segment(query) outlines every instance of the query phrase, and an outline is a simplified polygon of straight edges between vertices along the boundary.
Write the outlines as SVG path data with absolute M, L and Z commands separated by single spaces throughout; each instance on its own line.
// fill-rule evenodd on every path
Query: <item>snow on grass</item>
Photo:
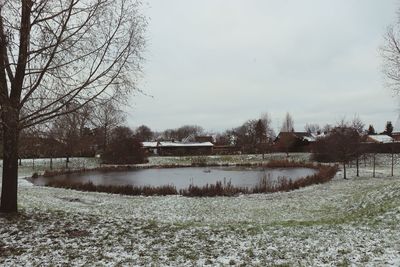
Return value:
M 400 261 L 400 181 L 399 176 L 392 178 L 386 175 L 391 172 L 388 167 L 381 167 L 381 178 L 370 178 L 369 167 L 363 169 L 361 178 L 356 178 L 354 167 L 349 170 L 350 180 L 341 179 L 341 173 L 329 183 L 307 187 L 296 191 L 266 194 L 243 195 L 236 197 L 190 198 L 179 196 L 153 197 L 136 197 L 84 192 L 44 187 L 21 186 L 19 193 L 20 215 L 0 218 L 0 266 L 29 266 L 44 265 L 74 266 L 91 265 L 106 266 L 113 265 L 212 266 L 216 265 L 293 266 L 328 266 L 367 265 L 371 266 L 398 265 Z M 395 169 L 400 173 L 400 167 Z
M 288 158 L 285 153 L 273 153 L 271 154 L 265 154 L 263 159 L 261 154 L 230 155 L 223 155 L 201 156 L 192 156 L 172 157 L 174 156 L 166 157 L 148 157 L 149 163 L 143 165 L 151 166 L 164 165 L 190 165 L 193 163 L 198 163 L 200 162 L 212 165 L 227 164 L 234 164 L 257 163 L 261 163 L 270 160 L 280 160 L 285 159 L 297 161 L 308 161 L 310 157 L 310 153 L 290 153 Z
M 38 159 L 22 159 L 21 164 L 18 169 L 18 173 L 19 177 L 25 177 L 30 176 L 34 173 L 42 173 L 46 170 L 50 170 L 50 158 L 40 158 Z M 100 159 L 96 158 L 78 157 L 74 157 L 69 159 L 68 168 L 72 169 L 93 168 L 99 167 L 100 163 Z M 66 158 L 52 158 L 53 165 L 53 169 L 62 169 L 66 168 Z M 0 168 L 4 164 L 0 158 Z

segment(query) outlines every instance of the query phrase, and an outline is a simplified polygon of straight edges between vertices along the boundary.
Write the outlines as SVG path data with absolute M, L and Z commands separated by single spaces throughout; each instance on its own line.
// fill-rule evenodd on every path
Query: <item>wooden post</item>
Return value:
M 373 157 L 373 176 L 375 179 L 375 169 L 376 159 L 376 155 L 374 152 Z
M 391 175 L 393 178 L 394 174 L 394 154 L 392 149 L 391 160 Z
M 356 161 L 356 176 L 359 177 L 359 156 L 357 156 Z

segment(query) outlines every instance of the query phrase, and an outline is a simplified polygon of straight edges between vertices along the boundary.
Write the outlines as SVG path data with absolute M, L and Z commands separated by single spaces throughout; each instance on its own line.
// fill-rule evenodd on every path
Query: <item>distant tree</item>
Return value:
M 249 153 L 254 153 L 255 151 L 257 141 L 256 140 L 256 131 L 255 127 L 258 121 L 259 120 L 248 120 L 240 126 L 236 128 L 235 128 L 230 132 L 233 137 L 237 146 L 241 148 L 242 152 Z
M 96 130 L 95 131 L 95 137 L 97 145 L 101 148 L 102 151 L 105 151 L 108 144 L 110 134 L 113 130 L 113 129 L 122 124 L 125 120 L 125 115 L 122 110 L 120 110 L 118 102 L 110 100 L 104 101 L 98 101 L 93 108 L 93 112 L 91 117 L 91 121 L 93 126 Z
M 276 137 L 276 135 L 274 130 L 272 126 L 272 122 L 270 114 L 266 112 L 261 115 L 261 118 L 260 118 L 265 128 L 266 135 L 269 140 L 267 141 L 271 141 L 274 140 Z
M 283 123 L 282 122 L 281 132 L 294 132 L 294 122 L 292 116 L 291 117 L 290 113 L 286 113 Z
M 194 125 L 184 125 L 176 130 L 177 138 L 179 140 L 189 139 L 186 141 L 193 141 L 194 139 L 194 137 L 201 135 L 204 133 L 204 129 L 200 126 Z
M 355 115 L 352 121 L 351 120 L 351 124 L 350 127 L 356 130 L 359 134 L 363 133 L 365 124 L 362 121 L 359 117 L 358 115 Z
M 358 115 L 355 115 L 349 126 L 349 127 L 353 129 L 359 134 L 359 138 L 361 138 L 360 135 L 362 135 L 364 132 L 364 128 L 365 124 L 362 121 Z M 360 144 L 356 148 L 357 150 L 355 151 L 356 155 L 355 159 L 356 161 L 356 176 L 359 177 L 359 159 L 361 155 L 363 152 Z M 361 142 L 360 139 L 359 142 Z
M 265 143 L 267 138 L 267 136 L 265 126 L 262 120 L 260 118 L 255 125 L 254 129 L 256 141 L 257 144 L 261 143 Z
M 318 124 L 314 124 L 310 123 L 312 124 L 307 123 L 305 126 L 305 131 L 309 133 L 321 133 L 321 129 L 319 125 Z
M 145 153 L 141 144 L 141 142 L 136 139 L 132 130 L 127 127 L 120 126 L 115 128 L 112 132 L 110 142 L 106 149 L 102 155 L 102 161 L 107 164 L 131 164 L 144 163 L 146 160 Z
M 289 153 L 291 149 L 295 146 L 296 142 L 296 138 L 292 132 L 281 132 L 278 137 L 278 148 L 284 151 L 285 152 L 287 157 L 289 157 Z
M 333 128 L 333 126 L 329 124 L 325 124 L 322 128 L 322 132 L 325 133 L 325 134 L 330 132 Z
M 53 158 L 56 157 L 64 156 L 65 152 L 65 148 L 63 143 L 59 142 L 61 141 L 57 139 L 57 133 L 53 133 L 54 127 L 53 129 L 51 125 L 44 132 L 44 138 L 41 146 L 41 150 L 44 156 L 50 158 L 50 168 L 52 171 L 53 167 Z
M 183 141 L 185 138 L 188 142 L 189 140 L 186 139 L 191 139 L 192 136 L 194 141 L 194 137 L 200 135 L 204 133 L 204 129 L 200 126 L 194 125 L 185 125 L 176 129 L 168 129 L 163 132 L 163 139 L 168 140 L 170 140 Z
M 345 180 L 347 178 L 346 173 L 346 167 L 349 162 L 359 157 L 360 145 L 360 136 L 356 129 L 351 127 L 347 126 L 340 125 L 332 129 L 329 135 L 317 141 L 313 149 L 313 158 L 319 161 L 337 162 L 341 162 L 343 164 L 344 178 Z
M 376 135 L 376 132 L 372 124 L 370 124 L 368 128 L 367 134 L 370 135 Z
M 259 119 L 255 125 L 255 134 L 256 146 L 259 154 L 261 151 L 262 157 L 264 160 L 265 149 L 266 151 L 266 146 L 268 142 L 267 134 L 265 125 L 261 119 Z
M 383 133 L 387 135 L 392 136 L 392 133 L 394 128 L 391 121 L 387 121 L 385 128 L 385 131 Z
M 224 132 L 216 135 L 215 145 L 227 146 L 231 146 L 235 145 L 232 139 L 232 134 L 230 130 L 228 130 Z
M 63 149 L 66 160 L 66 167 L 68 167 L 69 160 L 71 156 L 75 155 L 79 149 L 78 145 L 80 141 L 80 128 L 81 124 L 80 122 L 81 118 L 79 118 L 81 114 L 77 111 L 69 113 L 67 113 L 64 116 L 60 116 L 53 120 L 52 125 L 52 129 L 51 131 L 54 138 L 64 145 Z M 74 108 L 69 106 L 65 108 Z
M 35 158 L 39 157 L 39 148 L 40 144 L 39 139 L 40 134 L 37 128 L 35 127 L 31 127 L 21 131 L 20 134 L 19 139 L 20 137 L 18 151 L 18 156 L 20 160 L 19 163 L 20 167 L 22 164 L 21 158 Z
M 153 137 L 154 137 L 154 133 L 153 132 L 149 127 L 145 125 L 142 125 L 137 128 L 136 128 L 135 132 L 135 136 L 139 141 L 143 142 L 148 141 L 152 141 Z

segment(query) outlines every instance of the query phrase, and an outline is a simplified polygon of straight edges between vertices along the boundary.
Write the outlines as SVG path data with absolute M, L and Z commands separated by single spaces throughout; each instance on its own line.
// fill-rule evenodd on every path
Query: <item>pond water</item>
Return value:
M 160 168 L 133 170 L 134 171 L 104 172 L 97 171 L 82 173 L 77 173 L 52 177 L 39 177 L 33 181 L 35 185 L 44 185 L 49 182 L 54 180 L 63 181 L 68 181 L 72 183 L 86 183 L 90 181 L 96 185 L 122 185 L 143 186 L 148 185 L 152 186 L 173 185 L 178 189 L 188 188 L 190 184 L 201 186 L 208 184 L 214 184 L 219 181 L 224 182 L 231 182 L 233 186 L 244 187 L 253 187 L 259 184 L 264 177 L 273 182 L 278 182 L 280 178 L 284 177 L 293 181 L 306 176 L 316 173 L 316 170 L 307 168 L 263 168 L 223 167 L 188 167 L 186 168 Z

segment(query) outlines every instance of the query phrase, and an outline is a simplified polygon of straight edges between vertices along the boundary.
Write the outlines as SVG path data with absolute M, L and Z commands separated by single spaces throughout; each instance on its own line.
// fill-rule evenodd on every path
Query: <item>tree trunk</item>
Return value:
M 356 176 L 359 177 L 359 158 L 357 155 L 356 162 Z
M 7 107 L 3 107 L 2 119 L 3 121 L 3 161 L 2 182 L 2 186 L 0 208 L 0 212 L 9 213 L 17 212 L 17 192 L 18 180 L 17 182 L 18 174 L 18 138 L 19 134 L 18 125 L 18 113 L 17 109 Z
M 344 175 L 344 179 L 347 179 L 346 174 L 346 164 L 347 163 L 343 162 Z
M 391 176 L 395 175 L 394 174 L 394 154 L 392 150 L 391 159 Z
M 104 126 L 104 131 L 103 135 L 104 133 L 103 146 L 103 153 L 106 149 L 108 140 L 107 141 L 108 127 L 107 129 L 108 125 L 106 123 Z
M 54 169 L 53 168 L 53 158 L 51 154 L 50 159 L 50 170 Z

